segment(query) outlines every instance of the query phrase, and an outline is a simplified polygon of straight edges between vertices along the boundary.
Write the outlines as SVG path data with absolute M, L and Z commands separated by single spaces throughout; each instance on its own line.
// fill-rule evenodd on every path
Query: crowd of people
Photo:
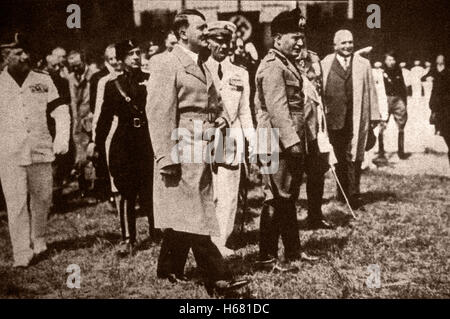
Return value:
M 118 211 L 122 240 L 118 249 L 120 258 L 133 254 L 136 246 L 136 203 L 148 218 L 150 239 L 161 244 L 156 276 L 175 282 L 188 280 L 183 272 L 188 254 L 191 248 L 197 264 L 204 271 L 206 288 L 210 293 L 227 294 L 247 285 L 248 281 L 234 277 L 225 260 L 235 253 L 226 243 L 233 231 L 243 173 L 249 164 L 264 168 L 274 163 L 263 160 L 269 155 L 278 160 L 276 169 L 262 173 L 265 197 L 261 213 L 258 268 L 292 272 L 291 260 L 315 262 L 318 258 L 301 249 L 295 205 L 305 174 L 309 228 L 334 229 L 321 212 L 325 174 L 334 163 L 338 200 L 355 210 L 362 205 L 360 187 L 361 167 L 365 154 L 375 143 L 374 129 L 378 128 L 379 151 L 375 163 L 382 165 L 386 160 L 383 145 L 383 131 L 391 114 L 398 126 L 398 155 L 402 159 L 409 157 L 404 148 L 404 129 L 407 118 L 408 82 L 416 95 L 415 69 L 408 72 L 397 65 L 395 52 L 386 53 L 383 67 L 379 62 L 372 67 L 365 50 L 355 51 L 352 32 L 338 29 L 334 37 L 334 51 L 321 60 L 306 44 L 307 36 L 305 20 L 297 10 L 280 13 L 271 23 L 273 46 L 257 66 L 257 56 L 245 50 L 235 25 L 227 20 L 207 24 L 202 13 L 196 10 L 183 10 L 177 14 L 164 45 L 150 43 L 145 53 L 136 41 L 130 39 L 106 46 L 102 70 L 87 65 L 84 52 L 75 50 L 68 53 L 60 47 L 54 49 L 35 67 L 31 65 L 29 39 L 18 35 L 12 43 L 1 45 L 3 64 L 0 80 L 0 178 L 7 205 L 9 228 L 13 250 L 14 267 L 27 267 L 35 257 L 46 252 L 45 231 L 51 205 L 56 212 L 65 205 L 61 190 L 71 177 L 76 177 L 81 197 L 110 202 L 110 209 Z M 439 55 L 435 66 L 420 76 L 433 79 L 433 89 L 430 95 L 431 121 L 450 144 L 449 72 L 445 67 L 444 57 Z M 267 128 L 277 143 L 267 148 Z M 284 246 L 284 259 L 279 258 L 278 243 L 280 236 Z M 204 156 L 208 151 L 213 160 L 206 160 Z

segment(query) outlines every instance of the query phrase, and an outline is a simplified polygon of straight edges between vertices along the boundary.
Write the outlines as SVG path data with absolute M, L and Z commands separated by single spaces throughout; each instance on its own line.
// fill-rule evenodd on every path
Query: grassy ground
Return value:
M 415 175 L 412 169 L 408 174 L 396 175 L 394 170 L 368 171 L 363 175 L 362 184 L 365 206 L 357 211 L 358 220 L 349 220 L 345 207 L 334 201 L 334 181 L 327 175 L 324 208 L 325 215 L 339 226 L 336 230 L 307 231 L 303 222 L 306 204 L 304 189 L 298 202 L 298 214 L 301 242 L 305 250 L 320 256 L 320 261 L 313 264 L 296 262 L 300 269 L 299 273 L 279 274 L 258 271 L 252 266 L 257 257 L 258 225 L 258 213 L 262 204 L 261 188 L 256 185 L 250 192 L 250 211 L 256 216 L 246 222 L 245 234 L 236 234 L 232 241 L 241 258 L 230 262 L 231 266 L 238 274 L 253 281 L 250 286 L 256 298 L 450 298 L 450 239 L 449 235 L 450 195 L 450 177 L 423 174 Z M 140 248 L 135 256 L 119 260 L 115 255 L 120 238 L 118 221 L 114 213 L 107 212 L 106 204 L 81 207 L 75 202 L 67 212 L 50 216 L 49 224 L 49 254 L 35 265 L 24 270 L 12 270 L 11 265 L 11 253 L 6 214 L 0 214 L 0 298 L 26 297 L 31 298 L 209 298 L 204 289 L 194 282 L 200 278 L 191 255 L 186 270 L 195 279 L 191 282 L 174 285 L 155 277 L 159 245 L 150 244 L 147 240 L 147 222 L 145 218 L 138 219 Z M 71 264 L 78 264 L 81 269 L 81 289 L 68 289 L 66 283 L 68 274 L 65 269 Z M 381 288 L 368 288 L 365 283 L 369 274 L 367 267 L 371 264 L 378 264 L 381 270 Z M 431 159 L 446 163 L 446 156 L 426 155 Z

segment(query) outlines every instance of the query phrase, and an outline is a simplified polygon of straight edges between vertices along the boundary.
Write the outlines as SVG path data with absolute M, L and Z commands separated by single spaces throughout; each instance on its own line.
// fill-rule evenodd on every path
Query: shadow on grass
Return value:
M 397 202 L 401 201 L 401 198 L 399 198 L 397 193 L 392 192 L 388 191 L 370 191 L 365 193 L 361 194 L 361 201 L 362 205 L 372 204 L 373 203 L 383 201 L 393 202 Z
M 101 243 L 105 241 L 109 242 L 113 245 L 117 244 L 121 239 L 120 234 L 110 232 L 106 233 L 98 232 L 94 234 L 81 237 L 77 237 L 71 238 L 64 240 L 52 242 L 47 245 L 49 252 L 54 252 L 58 253 L 64 250 L 75 250 L 88 248 L 92 247 L 96 243 Z
M 79 195 L 79 192 L 71 192 L 71 193 L 63 195 L 61 201 L 57 205 L 52 207 L 50 213 L 51 215 L 56 214 L 56 215 L 69 213 L 79 209 L 89 207 L 95 206 L 100 203 L 97 201 L 94 202 L 93 197 L 83 198 Z

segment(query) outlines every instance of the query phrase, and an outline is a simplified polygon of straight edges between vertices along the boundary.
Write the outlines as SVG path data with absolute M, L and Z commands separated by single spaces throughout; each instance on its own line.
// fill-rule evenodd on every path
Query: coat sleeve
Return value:
M 372 70 L 370 64 L 371 63 L 367 61 L 366 66 L 367 87 L 369 99 L 370 117 L 370 121 L 379 121 L 383 118 L 381 118 L 381 114 L 379 109 L 378 100 L 375 84 L 375 82 L 373 78 Z
M 178 160 L 172 157 L 172 151 L 176 148 L 177 141 L 172 139 L 172 134 L 177 128 L 177 115 L 178 103 L 176 83 L 176 67 L 173 65 L 174 61 L 167 57 L 156 57 L 153 58 L 158 60 L 152 65 L 152 72 L 147 85 L 147 95 L 146 112 L 148 119 L 149 130 L 156 161 L 159 169 L 163 171 L 165 167 L 177 164 Z
M 296 126 L 290 115 L 288 101 L 283 72 L 282 68 L 274 67 L 268 67 L 265 71 L 261 80 L 261 87 L 263 94 L 263 96 L 271 122 L 273 128 L 278 128 L 280 141 L 283 147 L 286 149 L 300 142 L 300 139 L 296 131 Z
M 105 88 L 104 100 L 100 107 L 100 113 L 96 127 L 95 138 L 95 143 L 97 147 L 104 148 L 106 139 L 110 131 L 114 115 L 114 105 L 115 107 L 114 98 L 114 92 L 115 86 L 114 88 L 113 82 L 108 82 Z
M 245 137 L 249 142 L 249 144 L 253 149 L 256 143 L 255 138 L 255 134 L 252 117 L 250 107 L 250 89 L 249 76 L 247 71 L 243 72 L 242 71 L 244 86 L 239 109 L 239 117 L 244 133 Z

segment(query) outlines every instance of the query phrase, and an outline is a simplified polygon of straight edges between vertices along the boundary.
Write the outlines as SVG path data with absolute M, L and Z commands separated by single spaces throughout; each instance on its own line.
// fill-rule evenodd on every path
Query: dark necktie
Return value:
M 222 67 L 220 63 L 219 62 L 218 71 L 218 76 L 221 81 L 223 77 Z
M 348 57 L 344 57 L 344 67 L 345 71 L 347 71 L 349 66 L 349 59 Z
M 205 71 L 203 65 L 203 61 L 200 56 L 199 54 L 197 61 L 197 63 L 203 74 L 205 75 Z

